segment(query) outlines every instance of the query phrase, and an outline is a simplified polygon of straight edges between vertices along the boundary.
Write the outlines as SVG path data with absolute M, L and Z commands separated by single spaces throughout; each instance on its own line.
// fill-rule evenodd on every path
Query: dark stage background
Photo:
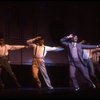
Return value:
M 59 40 L 64 36 L 69 34 L 74 31 L 74 32 L 78 33 L 80 37 L 79 40 L 85 39 L 89 39 L 94 44 L 98 44 L 100 43 L 99 39 L 100 27 L 100 2 L 86 1 L 82 2 L 76 1 L 28 1 L 5 1 L 7 2 L 0 1 L 0 32 L 3 32 L 3 34 L 6 39 L 7 43 L 12 44 L 17 44 L 24 45 L 26 44 L 26 40 L 34 37 L 35 36 L 40 34 L 44 36 L 46 41 L 46 45 L 55 46 L 62 46 Z M 32 50 L 30 49 L 25 49 L 21 50 L 10 52 L 9 59 L 12 65 L 13 64 L 31 64 L 32 52 Z M 62 52 L 52 52 L 47 54 L 46 59 L 46 64 L 66 64 L 67 62 L 65 51 L 60 51 Z

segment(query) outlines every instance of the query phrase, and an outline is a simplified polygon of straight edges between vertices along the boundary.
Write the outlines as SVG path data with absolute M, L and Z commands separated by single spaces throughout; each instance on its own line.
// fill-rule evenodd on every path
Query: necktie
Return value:
M 72 43 L 74 48 L 75 46 L 76 48 L 76 43 L 75 42 Z

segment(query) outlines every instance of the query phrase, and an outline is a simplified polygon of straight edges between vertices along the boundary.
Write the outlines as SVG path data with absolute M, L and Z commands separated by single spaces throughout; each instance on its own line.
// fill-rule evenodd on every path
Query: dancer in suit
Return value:
M 74 91 L 78 91 L 80 88 L 75 75 L 76 69 L 77 67 L 81 73 L 87 81 L 91 87 L 96 88 L 96 87 L 91 80 L 89 76 L 88 70 L 86 66 L 87 66 L 83 58 L 83 48 L 96 48 L 100 46 L 96 45 L 85 45 L 78 43 L 78 35 L 77 34 L 73 32 L 74 33 L 72 33 L 68 36 L 64 36 L 66 37 L 61 38 L 61 40 L 60 40 L 62 44 L 66 46 L 68 51 L 67 53 L 68 55 L 69 64 L 70 68 L 69 66 L 70 72 L 70 77 L 72 81 L 74 89 L 76 90 Z

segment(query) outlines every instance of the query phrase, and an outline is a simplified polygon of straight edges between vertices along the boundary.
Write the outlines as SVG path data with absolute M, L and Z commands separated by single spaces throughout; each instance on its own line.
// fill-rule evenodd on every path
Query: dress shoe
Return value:
M 92 84 L 92 87 L 95 88 L 96 88 L 96 85 Z
M 41 88 L 41 82 L 36 83 L 38 84 L 38 88 Z
M 53 90 L 54 88 L 52 86 L 47 88 L 50 90 Z
M 79 91 L 80 90 L 79 86 L 78 88 L 75 88 L 75 91 Z
M 94 89 L 96 88 L 96 85 L 95 84 L 91 84 L 90 87 Z

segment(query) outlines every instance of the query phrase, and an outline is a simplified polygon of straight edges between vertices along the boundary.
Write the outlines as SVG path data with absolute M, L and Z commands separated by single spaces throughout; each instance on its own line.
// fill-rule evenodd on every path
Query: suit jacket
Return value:
M 71 64 L 73 62 L 75 65 L 74 60 L 71 53 L 72 47 L 73 49 L 72 41 L 69 41 L 71 40 L 66 37 L 64 37 L 60 40 L 63 45 L 67 47 L 67 51 L 69 64 Z M 80 60 L 80 63 L 81 61 L 83 65 L 86 66 L 86 64 L 83 58 L 83 49 L 90 49 L 97 48 L 97 45 L 86 45 L 79 43 L 78 42 L 76 46 L 77 48 L 78 56 Z

